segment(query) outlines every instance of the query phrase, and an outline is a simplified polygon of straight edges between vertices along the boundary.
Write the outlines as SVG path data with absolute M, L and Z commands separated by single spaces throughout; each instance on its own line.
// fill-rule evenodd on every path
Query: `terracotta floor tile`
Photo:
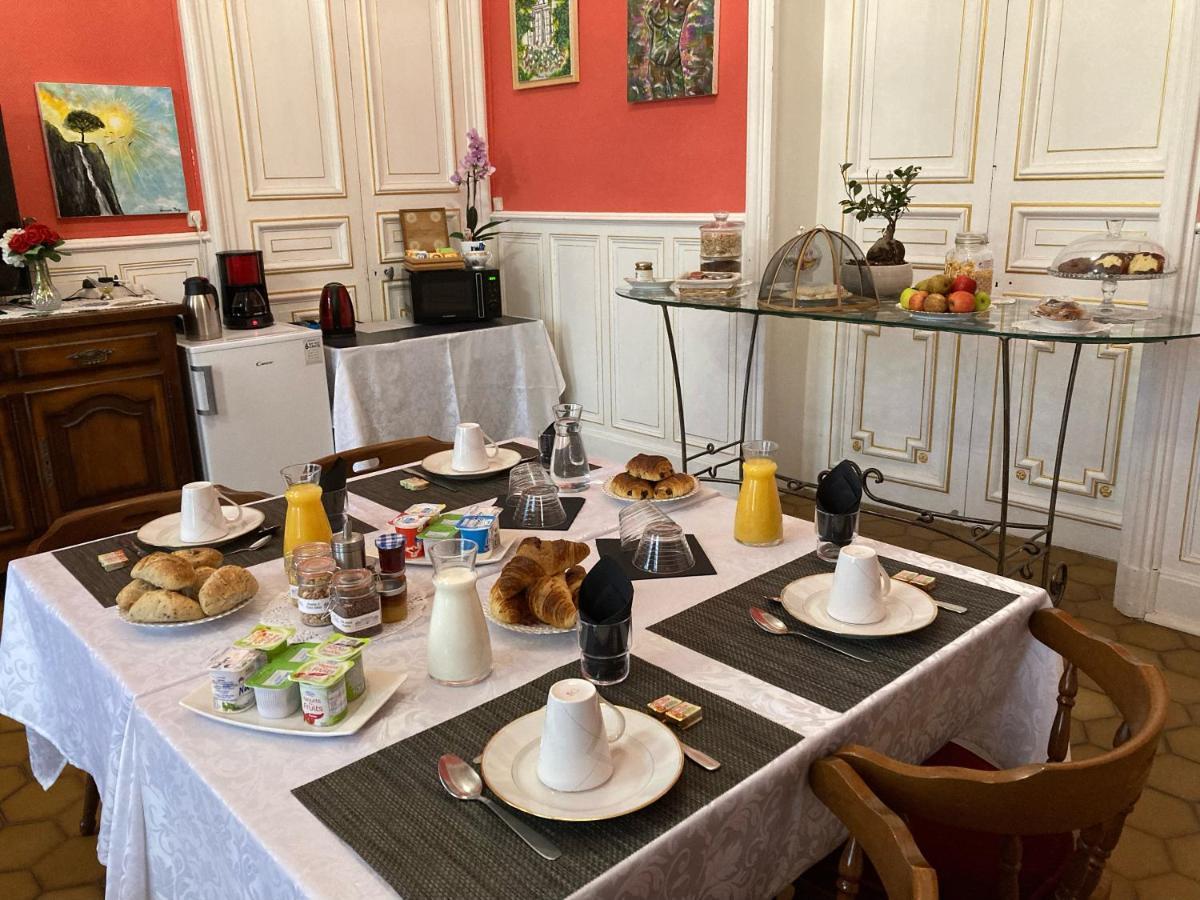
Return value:
M 34 874 L 41 885 L 47 890 L 93 884 L 105 877 L 105 870 L 96 857 L 96 837 L 75 836 L 66 840 L 37 862 L 33 867 Z
M 1161 875 L 1136 882 L 1136 887 L 1138 900 L 1200 900 L 1200 884 L 1176 873 Z
M 1195 678 L 1200 678 L 1200 651 L 1188 648 L 1162 652 L 1160 655 L 1164 665 L 1168 669 Z
M 1084 619 L 1114 626 L 1128 624 L 1134 621 L 1115 609 L 1110 601 L 1098 599 L 1079 603 L 1075 608 L 1069 610 L 1072 614 Z
M 1118 715 L 1086 722 L 1086 732 L 1091 743 L 1107 749 L 1112 747 L 1113 738 L 1123 719 Z
M 1136 881 L 1145 878 L 1170 872 L 1172 868 L 1171 860 L 1167 853 L 1166 846 L 1162 839 L 1142 832 L 1128 825 L 1123 832 L 1120 840 L 1110 859 L 1110 864 L 1114 872 Z
M 1166 723 L 1165 727 L 1168 729 L 1173 729 L 1186 726 L 1192 723 L 1192 719 L 1184 705 L 1173 700 L 1168 707 Z
M 32 823 L 6 826 L 0 839 L 0 871 L 10 871 L 29 868 L 65 841 L 65 837 L 54 823 L 46 821 Z
M 1200 703 L 1200 679 L 1191 677 L 1171 670 L 1164 670 L 1163 675 L 1166 681 L 1171 698 L 1190 706 Z
M 1153 788 L 1146 788 L 1128 819 L 1129 824 L 1147 833 L 1164 838 L 1171 838 L 1200 832 L 1200 821 L 1194 804 L 1175 797 Z
M 103 900 L 105 893 L 103 883 L 92 884 L 45 892 L 39 896 L 39 900 Z
M 8 900 L 31 900 L 39 895 L 41 889 L 30 871 L 22 869 L 14 872 L 0 873 L 0 896 Z
M 0 733 L 4 733 L 23 730 L 23 726 L 18 722 L 17 722 L 0 714 Z
M 1200 833 L 1193 833 L 1188 835 L 1172 838 L 1167 841 L 1168 854 L 1173 862 L 1175 871 L 1200 883 Z
M 1172 751 L 1195 762 L 1200 762 L 1200 726 L 1193 726 L 1177 729 L 1167 733 L 1167 739 Z
M 1106 718 L 1113 716 L 1115 712 L 1115 708 L 1110 700 L 1103 694 L 1095 691 L 1079 688 L 1074 709 L 1074 717 L 1083 721 L 1088 721 Z
M 0 766 L 15 765 L 20 763 L 27 758 L 27 743 L 24 730 L 0 733 Z
M 2 802 L 0 808 L 7 822 L 16 823 L 52 818 L 64 809 L 81 803 L 84 791 L 83 784 L 79 779 L 70 777 L 64 773 L 47 792 L 36 781 L 28 783 Z
M 1156 650 L 1169 650 L 1181 648 L 1185 646 L 1182 635 L 1178 632 L 1147 622 L 1132 622 L 1118 628 L 1117 632 L 1120 640 L 1135 647 Z
M 1173 754 L 1164 754 L 1156 757 L 1149 776 L 1149 784 L 1167 793 L 1192 802 L 1200 802 L 1200 764 Z
M 19 766 L 7 766 L 0 769 L 0 800 L 7 797 L 27 783 L 27 776 Z

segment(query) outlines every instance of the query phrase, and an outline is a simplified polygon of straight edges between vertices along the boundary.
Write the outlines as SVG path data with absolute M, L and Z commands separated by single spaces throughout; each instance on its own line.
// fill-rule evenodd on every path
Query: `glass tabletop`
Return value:
M 759 315 L 843 322 L 849 324 L 872 325 L 1059 342 L 1104 344 L 1162 342 L 1184 338 L 1200 337 L 1200 323 L 1191 317 L 1167 314 L 1155 319 L 1125 323 L 1095 324 L 1095 330 L 1087 332 L 1064 332 L 1041 330 L 1046 327 L 1030 313 L 1041 301 L 1021 298 L 1010 303 L 995 303 L 983 314 L 957 314 L 934 318 L 928 314 L 914 314 L 901 309 L 894 301 L 882 301 L 877 309 L 868 311 L 786 310 L 759 307 L 756 296 L 749 293 L 728 305 L 699 301 L 683 301 L 671 294 L 649 295 L 622 287 L 615 292 L 621 297 L 663 307 L 699 309 L 736 314 Z

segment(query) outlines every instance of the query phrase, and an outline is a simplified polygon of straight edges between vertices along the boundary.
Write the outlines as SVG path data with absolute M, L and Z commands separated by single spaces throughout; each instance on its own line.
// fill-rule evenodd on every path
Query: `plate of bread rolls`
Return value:
M 492 586 L 485 607 L 485 616 L 498 625 L 516 632 L 536 634 L 553 634 L 573 631 L 576 627 L 579 590 L 586 572 L 580 563 L 590 554 L 588 544 L 567 540 L 544 540 L 533 536 L 523 540 Z
M 249 571 L 239 566 L 223 564 L 224 558 L 220 551 L 209 547 L 152 553 L 140 559 L 131 569 L 132 581 L 119 592 L 116 599 L 120 617 L 132 625 L 155 628 L 192 626 L 232 614 L 247 604 L 258 593 L 258 582 Z
M 617 500 L 633 502 L 644 500 L 663 503 L 686 498 L 698 489 L 698 481 L 694 476 L 684 473 L 676 473 L 668 458 L 659 455 L 639 454 L 628 461 L 624 472 L 614 475 L 603 484 L 603 492 Z

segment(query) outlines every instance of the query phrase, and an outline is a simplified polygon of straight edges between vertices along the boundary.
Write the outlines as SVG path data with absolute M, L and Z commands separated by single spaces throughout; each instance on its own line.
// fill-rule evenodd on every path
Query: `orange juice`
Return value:
M 777 463 L 767 456 L 745 458 L 742 466 L 743 478 L 738 498 L 734 527 L 734 537 L 740 543 L 751 546 L 772 546 L 782 541 L 782 512 L 775 478 Z
M 316 483 L 299 483 L 288 486 L 284 495 L 287 502 L 287 509 L 284 531 L 284 556 L 285 570 L 292 576 L 291 558 L 293 550 L 300 545 L 312 542 L 329 543 L 333 537 L 329 521 L 321 502 L 322 488 Z

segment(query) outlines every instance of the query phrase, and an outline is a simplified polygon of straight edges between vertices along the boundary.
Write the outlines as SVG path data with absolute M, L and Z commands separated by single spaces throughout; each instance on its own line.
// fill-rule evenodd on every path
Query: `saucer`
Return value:
M 180 539 L 180 527 L 181 513 L 173 513 L 153 520 L 138 530 L 136 537 L 141 543 L 154 547 L 178 548 L 210 546 L 219 546 L 251 532 L 260 527 L 266 518 L 264 512 L 259 508 L 243 506 L 241 520 L 230 525 L 224 535 L 216 539 L 196 542 L 185 542 Z
M 828 615 L 827 607 L 834 574 L 826 573 L 798 579 L 785 587 L 780 596 L 783 606 L 794 617 L 805 624 L 829 633 L 850 637 L 877 638 L 904 634 L 924 628 L 932 622 L 937 614 L 937 608 L 929 595 L 908 583 L 892 579 L 890 591 L 884 599 L 885 615 L 881 621 L 862 625 L 843 622 Z
M 587 791 L 559 792 L 546 787 L 537 777 L 537 760 L 545 714 L 544 707 L 511 722 L 496 733 L 484 748 L 481 767 L 483 779 L 490 790 L 507 805 L 537 817 L 560 821 L 595 821 L 619 817 L 639 810 L 658 800 L 671 789 L 680 777 L 684 762 L 682 749 L 676 737 L 666 725 L 641 712 L 619 706 L 626 723 L 624 735 L 611 744 L 614 773 L 604 784 Z
M 485 478 L 509 470 L 522 461 L 522 455 L 515 450 L 500 447 L 495 457 L 490 458 L 485 468 L 468 472 L 454 469 L 452 463 L 453 450 L 445 450 L 427 456 L 421 463 L 422 468 L 433 475 L 448 478 L 473 479 Z

